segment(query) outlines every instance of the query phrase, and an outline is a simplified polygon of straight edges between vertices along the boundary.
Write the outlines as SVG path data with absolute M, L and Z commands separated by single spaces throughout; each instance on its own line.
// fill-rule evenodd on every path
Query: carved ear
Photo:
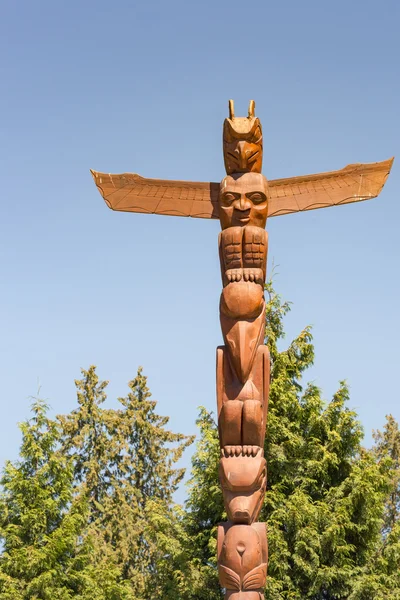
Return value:
M 234 118 L 234 102 L 231 98 L 229 101 L 229 118 L 232 119 Z
M 254 118 L 255 114 L 255 102 L 254 100 L 250 100 L 248 111 L 248 118 Z

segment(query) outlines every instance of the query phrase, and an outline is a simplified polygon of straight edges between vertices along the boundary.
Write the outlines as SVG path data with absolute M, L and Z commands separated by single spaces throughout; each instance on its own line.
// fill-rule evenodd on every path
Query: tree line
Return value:
M 218 479 L 219 444 L 215 416 L 201 407 L 197 424 L 199 429 L 188 486 L 188 499 L 182 507 L 173 498 L 185 474 L 178 462 L 187 448 L 195 442 L 193 437 L 168 430 L 168 417 L 159 416 L 141 367 L 128 385 L 127 395 L 118 399 L 118 408 L 107 408 L 107 382 L 101 381 L 93 365 L 77 381 L 77 406 L 71 413 L 51 418 L 46 404 L 38 398 L 33 404 L 30 418 L 20 425 L 22 439 L 18 461 L 7 462 L 2 473 L 0 504 L 0 600 L 215 600 L 223 598 L 216 571 L 216 524 L 226 519 Z M 389 414 L 383 430 L 374 432 L 374 446 L 369 449 L 363 447 L 363 430 L 355 412 L 349 406 L 349 389 L 342 381 L 332 399 L 325 403 L 320 389 L 312 383 L 303 385 L 304 374 L 314 361 L 314 350 L 310 328 L 306 328 L 282 351 L 277 348 L 284 336 L 284 317 L 291 308 L 268 285 L 266 340 L 271 352 L 272 367 L 268 425 L 265 447 L 268 469 L 268 489 L 260 520 L 268 522 L 269 564 L 265 600 L 400 600 L 400 431 L 397 421 Z

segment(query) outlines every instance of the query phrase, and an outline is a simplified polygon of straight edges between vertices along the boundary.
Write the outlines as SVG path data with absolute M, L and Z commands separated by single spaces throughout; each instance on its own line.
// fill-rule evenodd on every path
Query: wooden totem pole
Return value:
M 235 118 L 233 102 L 229 101 L 229 116 L 223 125 L 223 147 L 226 176 L 220 184 L 146 179 L 134 174 L 113 175 L 92 171 L 94 181 L 109 207 L 115 210 L 220 219 L 219 252 L 223 288 L 220 300 L 220 319 L 224 345 L 217 349 L 217 394 L 219 435 L 221 451 L 219 474 L 228 521 L 218 526 L 218 567 L 221 586 L 226 590 L 225 600 L 264 600 L 263 591 L 266 583 L 268 555 L 266 525 L 258 521 L 266 489 L 267 467 L 264 452 L 270 373 L 269 351 L 264 344 L 265 320 L 264 288 L 269 234 L 265 230 L 267 217 L 360 201 L 375 197 L 379 194 L 390 171 L 392 159 L 379 163 L 350 165 L 339 171 L 269 181 L 261 174 L 263 147 L 261 123 L 254 113 L 254 101 L 250 101 L 248 117 Z

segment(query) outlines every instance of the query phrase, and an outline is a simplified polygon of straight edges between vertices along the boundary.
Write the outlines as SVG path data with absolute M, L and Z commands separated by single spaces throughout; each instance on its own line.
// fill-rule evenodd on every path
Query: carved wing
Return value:
M 218 205 L 219 183 L 163 180 L 144 178 L 136 174 L 108 174 L 92 171 L 91 172 L 97 187 L 109 207 L 114 210 L 121 211 L 204 218 L 218 218 Z M 393 158 L 386 161 L 375 163 L 350 165 L 338 171 L 273 180 L 269 181 L 270 196 L 268 215 L 270 217 L 366 200 L 376 197 L 383 188 L 393 163 Z
M 393 158 L 382 162 L 362 164 L 362 163 L 349 165 L 341 170 L 323 173 L 269 181 L 270 200 L 268 210 L 268 216 L 273 217 L 303 211 L 322 208 L 371 199 L 379 195 L 389 174 L 393 162 Z
M 142 213 L 150 213 L 179 216 L 205 218 L 218 218 L 218 195 L 220 186 L 218 183 L 181 181 L 150 179 L 144 178 L 136 174 L 125 173 L 121 174 L 110 174 L 100 173 L 92 170 L 91 172 L 97 187 L 109 207 L 114 210 Z

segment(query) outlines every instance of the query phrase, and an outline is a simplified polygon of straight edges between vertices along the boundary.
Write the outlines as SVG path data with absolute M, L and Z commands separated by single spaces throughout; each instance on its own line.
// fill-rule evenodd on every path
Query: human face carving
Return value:
M 251 225 L 259 227 L 265 228 L 268 209 L 268 184 L 266 179 L 262 174 L 253 172 L 240 175 L 230 176 L 225 177 L 221 182 L 219 200 L 219 213 L 222 230 L 229 227 Z

